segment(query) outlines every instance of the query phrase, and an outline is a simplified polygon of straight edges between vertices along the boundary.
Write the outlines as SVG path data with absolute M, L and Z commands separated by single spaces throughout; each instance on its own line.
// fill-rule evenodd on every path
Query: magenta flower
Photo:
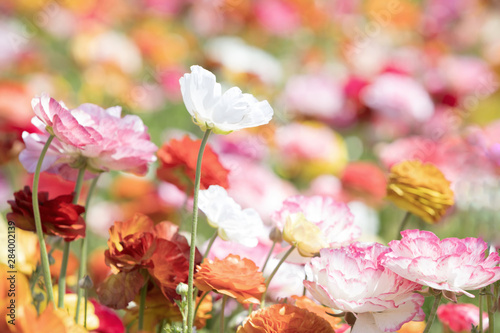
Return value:
M 440 240 L 433 232 L 417 230 L 406 230 L 401 233 L 402 241 L 392 241 L 388 244 L 392 250 L 381 259 L 382 265 L 405 278 L 437 290 L 449 291 L 455 293 L 463 293 L 470 297 L 475 297 L 466 291 L 479 289 L 495 282 L 500 279 L 500 256 L 494 252 L 485 258 L 485 253 L 488 247 L 487 243 L 478 238 L 467 238 L 463 239 L 449 238 Z
M 303 213 L 305 218 L 320 228 L 325 242 L 331 247 L 338 247 L 346 245 L 360 237 L 361 233 L 361 228 L 354 224 L 354 217 L 346 204 L 334 200 L 333 198 L 325 196 L 305 196 L 297 195 L 289 198 L 284 201 L 281 209 L 275 212 L 272 216 L 273 221 L 278 228 L 282 230 L 289 215 L 297 213 Z
M 347 247 L 321 250 L 319 258 L 313 258 L 306 267 L 307 279 L 303 284 L 315 299 L 324 305 L 347 313 L 351 313 L 356 317 L 351 333 L 363 333 L 394 332 L 401 328 L 403 324 L 412 320 L 419 321 L 423 320 L 425 316 L 421 308 L 424 302 L 424 296 L 414 292 L 421 289 L 421 285 L 408 280 L 383 267 L 379 262 L 379 257 L 385 253 L 389 253 L 390 249 L 378 243 L 369 244 L 353 243 Z
M 72 178 L 75 173 L 71 168 L 80 168 L 84 166 L 92 173 L 98 173 L 112 170 L 130 172 L 141 175 L 146 173 L 150 162 L 155 161 L 156 145 L 151 142 L 145 126 L 140 118 L 134 115 L 127 115 L 121 118 L 121 107 L 114 107 L 105 109 L 93 104 L 82 104 L 78 108 L 69 110 L 63 105 L 46 95 L 32 99 L 32 105 L 37 117 L 32 118 L 32 122 L 42 133 L 23 133 L 23 137 L 26 147 L 21 153 L 19 158 L 24 167 L 30 172 L 34 172 L 39 155 L 51 132 L 55 137 L 42 164 L 42 170 L 60 174 L 66 178 Z

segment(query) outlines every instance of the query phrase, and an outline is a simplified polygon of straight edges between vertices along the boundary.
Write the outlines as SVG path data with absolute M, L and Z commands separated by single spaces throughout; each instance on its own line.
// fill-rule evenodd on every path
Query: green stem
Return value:
M 408 211 L 407 211 L 404 216 L 402 221 L 401 222 L 399 229 L 399 231 L 396 239 L 401 239 L 401 232 L 405 229 L 407 222 L 408 222 L 411 215 L 412 214 Z
M 64 305 L 64 298 L 66 291 L 66 278 L 68 261 L 70 250 L 70 242 L 66 241 L 63 248 L 63 255 L 60 272 L 59 278 L 58 293 L 58 307 L 63 309 Z M 85 167 L 79 169 L 74 191 L 75 193 L 73 199 L 73 204 L 77 204 L 79 199 L 80 193 L 82 188 L 85 171 Z
M 87 328 L 87 314 L 88 306 L 87 308 L 88 294 L 88 289 L 85 289 L 84 292 L 85 305 L 84 308 L 84 328 Z
M 435 299 L 430 313 L 429 314 L 428 320 L 424 331 L 423 333 L 428 333 L 431 327 L 436 316 L 437 309 L 442 297 L 442 292 L 439 293 L 439 294 L 435 296 Z
M 193 205 L 193 213 L 190 248 L 190 256 L 188 278 L 188 292 L 187 296 L 188 306 L 188 333 L 192 333 L 192 328 L 194 320 L 193 280 L 195 263 L 196 243 L 197 232 L 198 214 L 198 197 L 201 175 L 201 168 L 203 155 L 208 138 L 212 130 L 207 130 L 205 133 L 201 143 L 199 152 L 198 154 L 194 188 Z
M 488 317 L 489 319 L 489 330 L 487 330 L 491 333 L 493 333 L 495 332 L 494 325 L 495 327 L 494 322 L 495 312 L 493 308 L 494 299 L 494 295 L 490 292 L 487 296 Z
M 479 305 L 479 332 L 483 332 L 483 297 L 485 289 L 483 287 L 479 293 L 479 301 L 478 299 Z
M 225 331 L 225 321 L 224 323 L 225 315 L 225 307 L 227 300 L 228 295 L 224 295 L 222 300 L 222 304 L 220 318 L 220 333 L 224 333 Z
M 200 298 L 200 299 L 197 304 L 195 309 L 194 316 L 195 318 L 196 316 L 198 311 L 201 304 L 204 299 L 209 293 L 209 291 L 208 291 L 204 293 L 203 294 Z
M 78 282 L 83 278 L 86 273 L 87 257 L 88 239 L 88 235 L 86 232 L 86 236 L 81 240 L 80 255 L 80 259 L 78 277 Z M 98 180 L 99 179 L 99 175 L 94 178 L 90 186 L 87 196 L 85 206 L 85 210 L 83 218 L 86 222 L 87 209 L 88 211 L 90 201 Z M 82 292 L 79 283 L 77 283 L 77 291 L 76 289 L 77 296 L 77 300 L 75 318 L 75 322 L 78 323 L 80 307 L 81 300 L 82 296 Z
M 50 145 L 55 136 L 51 135 L 48 139 L 43 148 L 41 153 L 36 167 L 33 181 L 32 192 L 33 193 L 32 198 L 33 209 L 36 231 L 39 243 L 40 249 L 41 259 L 41 263 L 44 279 L 47 295 L 47 300 L 48 304 L 54 302 L 53 290 L 50 272 L 50 267 L 43 232 L 40 214 L 38 196 L 38 189 L 40 173 L 43 160 Z
M 148 285 L 148 281 L 146 278 L 146 280 L 142 288 L 141 287 L 140 296 L 139 314 L 138 321 L 138 331 L 142 331 L 143 330 L 144 318 L 144 314 Z
M 265 286 L 266 287 L 261 299 L 261 307 L 262 309 L 265 305 L 265 300 L 268 289 L 268 287 L 271 281 L 275 275 L 278 271 L 282 264 L 288 257 L 293 251 L 295 248 L 295 246 L 291 246 L 291 247 L 285 254 L 281 259 L 269 277 L 267 278 Z
M 216 230 L 213 236 L 212 236 L 203 256 L 203 259 L 205 259 L 208 255 L 211 248 L 214 242 L 218 235 L 218 233 Z
M 265 272 L 264 271 L 271 256 L 275 247 L 276 243 L 276 241 L 273 241 L 273 243 L 268 254 L 261 270 L 261 272 Z
M 70 250 L 70 242 L 65 241 L 64 243 L 63 250 L 63 254 L 59 278 L 58 291 L 58 308 L 63 308 L 64 306 L 64 298 L 66 290 L 66 273 Z

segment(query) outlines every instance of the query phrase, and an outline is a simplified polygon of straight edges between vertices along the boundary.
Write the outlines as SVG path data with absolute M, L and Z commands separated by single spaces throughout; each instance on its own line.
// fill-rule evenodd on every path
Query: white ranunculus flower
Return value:
M 221 239 L 228 241 L 234 241 L 248 247 L 255 247 L 258 243 L 258 237 L 261 233 L 263 227 L 263 223 L 258 213 L 252 208 L 242 209 L 240 205 L 235 202 L 227 193 L 223 187 L 216 185 L 212 185 L 206 190 L 199 191 L 199 209 L 204 212 L 207 217 L 208 223 L 213 227 L 218 229 L 218 234 Z
M 222 94 L 222 89 L 220 84 L 216 82 L 216 76 L 208 70 L 196 65 L 191 67 L 191 72 L 184 75 L 180 80 L 181 91 L 186 108 L 192 117 L 194 122 L 203 130 L 211 129 L 218 134 L 226 134 L 239 129 L 254 127 L 266 124 L 270 121 L 273 115 L 273 110 L 267 101 L 258 101 L 255 97 L 250 94 L 244 94 L 238 87 L 233 87 Z

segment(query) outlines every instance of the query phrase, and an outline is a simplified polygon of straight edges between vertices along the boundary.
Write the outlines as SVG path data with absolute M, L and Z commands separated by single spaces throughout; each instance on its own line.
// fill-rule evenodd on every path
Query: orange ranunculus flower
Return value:
M 140 267 L 145 268 L 151 265 L 150 261 L 156 247 L 156 234 L 153 221 L 148 216 L 137 213 L 126 222 L 115 222 L 109 230 L 110 237 L 108 241 L 108 245 L 109 249 L 105 251 L 106 262 L 116 274 L 119 271 L 130 271 Z
M 165 297 L 172 301 L 175 299 L 180 299 L 180 295 L 176 294 L 176 288 L 179 283 L 187 283 L 188 279 L 189 263 L 189 256 L 190 248 L 184 237 L 179 236 L 183 238 L 183 241 L 176 241 L 164 239 L 158 239 L 157 248 L 151 259 L 152 267 L 148 269 L 148 271 L 162 291 Z M 200 253 L 196 250 L 195 257 L 195 264 L 199 264 L 202 258 Z
M 285 304 L 275 304 L 252 313 L 243 323 L 238 329 L 236 333 L 260 333 L 262 332 L 273 333 L 335 333 L 329 322 L 314 313 L 302 308 L 296 306 Z
M 387 188 L 387 197 L 399 207 L 412 213 L 420 217 L 425 221 L 429 223 L 436 223 L 444 216 L 448 208 L 454 204 L 454 194 L 450 187 L 450 183 L 439 169 L 435 166 L 429 163 L 422 164 L 422 162 L 417 160 L 413 161 L 404 161 L 393 166 L 390 171 L 388 187 Z
M 182 322 L 182 316 L 176 303 L 172 302 L 166 298 L 165 298 L 160 289 L 156 287 L 156 286 L 147 292 L 146 301 L 147 306 L 144 312 L 144 326 L 143 330 L 149 332 L 153 332 L 155 327 L 165 318 L 169 323 Z M 205 327 L 207 320 L 211 318 L 212 304 L 212 297 L 208 294 L 202 301 L 196 315 L 194 325 L 199 329 Z M 140 296 L 137 296 L 135 300 L 135 306 L 127 309 L 123 321 L 125 326 L 129 327 L 130 333 L 137 333 L 137 320 L 139 312 Z M 202 297 L 197 297 L 197 304 L 201 298 Z
M 332 316 L 327 314 L 327 311 L 331 313 L 331 309 L 324 306 L 318 304 L 313 301 L 306 296 L 295 296 L 295 295 L 291 297 L 294 301 L 294 305 L 300 308 L 305 309 L 309 311 L 314 313 L 320 317 L 326 320 L 330 324 L 333 329 L 338 329 L 342 326 L 341 322 L 341 318 Z
M 170 222 L 164 221 L 155 225 L 149 217 L 138 213 L 131 219 L 125 222 L 116 222 L 110 229 L 110 238 L 108 242 L 109 249 L 105 253 L 106 262 L 111 268 L 114 274 L 107 277 L 98 288 L 98 292 L 101 303 L 112 308 L 124 308 L 136 295 L 144 282 L 137 282 L 143 279 L 142 273 L 149 274 L 160 288 L 165 296 L 171 300 L 181 298 L 175 291 L 176 286 L 181 282 L 187 283 L 188 275 L 190 247 L 185 237 L 178 234 L 178 227 Z M 195 263 L 201 263 L 201 254 L 196 250 Z
M 264 277 L 253 261 L 245 258 L 241 259 L 238 255 L 234 255 L 230 254 L 223 260 L 216 259 L 212 260 L 205 259 L 201 265 L 197 267 L 198 270 L 194 277 L 194 283 L 199 290 L 206 291 L 213 291 L 235 298 L 239 302 L 245 304 L 251 303 L 256 304 L 260 304 L 260 299 L 265 290 Z
M 162 146 L 157 153 L 160 163 L 157 173 L 159 179 L 172 183 L 182 190 L 193 187 L 195 176 L 198 152 L 201 144 L 201 140 L 193 140 L 186 135 L 182 140 L 173 139 Z M 200 188 L 205 190 L 211 185 L 219 185 L 225 188 L 229 186 L 228 179 L 229 171 L 223 167 L 218 158 L 217 154 L 207 145 L 204 153 L 201 173 Z
M 67 195 L 62 195 L 50 200 L 48 192 L 39 192 L 38 194 L 41 219 L 43 232 L 48 235 L 60 236 L 66 241 L 72 241 L 76 239 L 85 237 L 85 223 L 81 215 L 85 210 L 83 206 L 72 204 L 73 194 Z M 14 193 L 15 200 L 9 200 L 8 202 L 11 206 L 12 212 L 7 214 L 7 219 L 15 221 L 16 227 L 25 230 L 32 231 L 36 231 L 32 201 L 32 193 L 29 186 L 25 186 L 24 189 Z
M 83 327 L 75 325 L 73 320 L 73 326 L 68 322 L 69 316 L 62 310 L 56 308 L 51 304 L 38 316 L 35 308 L 32 304 L 22 306 L 17 309 L 16 320 L 16 325 L 9 325 L 9 330 L 1 332 L 26 333 L 32 332 L 49 333 L 73 333 L 88 332 Z

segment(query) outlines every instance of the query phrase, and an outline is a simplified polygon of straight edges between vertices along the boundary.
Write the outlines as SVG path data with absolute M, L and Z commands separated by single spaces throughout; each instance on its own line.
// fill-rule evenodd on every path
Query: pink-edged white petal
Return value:
M 306 265 L 307 280 L 303 284 L 316 300 L 325 305 L 337 310 L 354 313 L 358 317 L 352 331 L 392 332 L 394 328 L 398 328 L 406 322 L 422 316 L 423 296 L 414 292 L 421 289 L 421 285 L 403 278 L 380 264 L 379 258 L 388 253 L 390 249 L 378 243 L 369 244 L 354 243 L 341 248 L 320 250 L 320 258 L 313 258 L 310 263 Z
M 449 238 L 441 240 L 431 232 L 418 230 L 404 230 L 401 241 L 393 241 L 389 243 L 392 251 L 383 255 L 381 262 L 385 267 L 406 278 L 438 290 L 445 290 L 457 293 L 463 293 L 470 297 L 475 297 L 466 290 L 476 290 L 500 280 L 500 256 L 495 252 L 485 256 L 488 246 L 483 240 L 475 238 L 467 238 L 463 239 Z

